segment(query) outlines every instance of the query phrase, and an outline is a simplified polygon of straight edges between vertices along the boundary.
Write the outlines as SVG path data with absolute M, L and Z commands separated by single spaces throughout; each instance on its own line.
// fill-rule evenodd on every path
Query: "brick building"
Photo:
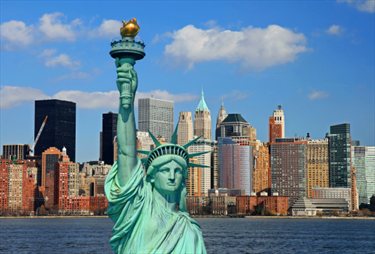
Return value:
M 237 211 L 238 214 L 248 214 L 255 210 L 257 208 L 262 208 L 268 211 L 274 211 L 278 214 L 286 212 L 288 209 L 288 197 L 276 196 L 238 196 L 240 197 L 236 197 L 236 201 Z

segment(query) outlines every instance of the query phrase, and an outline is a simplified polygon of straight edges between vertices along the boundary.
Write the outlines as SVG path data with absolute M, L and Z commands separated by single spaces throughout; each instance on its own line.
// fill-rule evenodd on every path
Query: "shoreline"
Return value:
M 375 220 L 375 217 L 329 217 L 307 216 L 231 216 L 211 215 L 192 215 L 189 217 L 194 218 L 230 218 L 253 219 L 331 219 L 356 220 L 360 219 L 365 220 Z M 5 219 L 64 219 L 75 218 L 73 219 L 80 218 L 110 218 L 106 215 L 104 216 L 23 216 L 15 217 L 11 216 L 3 217 L 0 216 L 0 220 Z

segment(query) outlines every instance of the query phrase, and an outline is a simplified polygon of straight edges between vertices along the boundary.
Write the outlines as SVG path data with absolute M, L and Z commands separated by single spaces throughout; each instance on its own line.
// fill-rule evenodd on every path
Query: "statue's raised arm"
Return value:
M 132 65 L 125 60 L 116 58 L 117 76 L 116 82 L 120 93 L 120 98 L 117 128 L 118 158 L 118 179 L 121 186 L 124 186 L 128 181 L 136 167 L 138 161 L 136 149 L 136 129 L 134 111 L 134 104 L 135 96 L 138 84 L 137 74 Z

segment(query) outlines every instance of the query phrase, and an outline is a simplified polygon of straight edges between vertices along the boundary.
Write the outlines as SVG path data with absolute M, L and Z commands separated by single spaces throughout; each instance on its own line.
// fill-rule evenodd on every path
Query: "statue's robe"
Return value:
M 116 160 L 106 179 L 105 186 L 105 193 L 109 202 L 108 215 L 115 224 L 112 230 L 113 236 L 110 240 L 111 246 L 115 253 L 206 253 L 200 226 L 191 218 L 188 213 L 180 211 L 176 213 L 167 210 L 167 208 L 162 206 L 158 200 L 153 197 L 151 184 L 147 182 L 142 165 L 138 158 L 138 164 L 131 177 L 124 187 L 121 186 L 118 179 L 118 165 Z

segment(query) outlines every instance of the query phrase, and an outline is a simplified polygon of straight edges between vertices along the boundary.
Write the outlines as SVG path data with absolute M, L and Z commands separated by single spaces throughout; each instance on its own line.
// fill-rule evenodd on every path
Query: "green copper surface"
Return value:
M 110 241 L 111 246 L 115 253 L 206 253 L 200 226 L 191 218 L 187 212 L 185 197 L 187 193 L 186 189 L 185 180 L 188 176 L 189 155 L 185 149 L 194 142 L 190 142 L 184 146 L 173 144 L 160 144 L 151 133 L 157 147 L 152 151 L 139 151 L 148 155 L 147 160 L 137 158 L 136 141 L 136 129 L 134 111 L 134 102 L 138 84 L 137 74 L 134 68 L 135 58 L 119 54 L 116 58 L 117 84 L 120 95 L 117 129 L 118 159 L 110 170 L 105 183 L 105 193 L 109 202 L 108 215 L 115 224 L 112 231 L 113 235 Z M 142 162 L 147 166 L 145 171 Z
M 210 112 L 210 110 L 209 110 L 207 105 L 204 99 L 204 95 L 203 90 L 202 88 L 201 99 L 196 109 L 196 111 L 202 110 L 200 111 L 206 111 Z

